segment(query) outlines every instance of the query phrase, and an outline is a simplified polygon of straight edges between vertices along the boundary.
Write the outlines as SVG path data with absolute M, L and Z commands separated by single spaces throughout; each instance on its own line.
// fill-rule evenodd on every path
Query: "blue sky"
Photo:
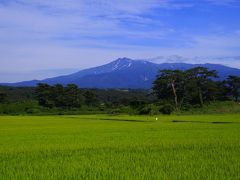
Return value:
M 81 69 L 106 63 L 119 57 L 127 57 L 135 59 L 153 58 L 159 56 L 179 55 L 189 58 L 184 61 L 191 63 L 207 62 L 220 63 L 240 68 L 240 0 L 50 0 L 0 0 L 0 73 L 11 73 L 40 71 L 46 69 Z M 196 62 L 195 56 L 202 56 L 205 58 Z M 4 77 L 1 81 L 13 81 L 18 79 L 7 79 Z

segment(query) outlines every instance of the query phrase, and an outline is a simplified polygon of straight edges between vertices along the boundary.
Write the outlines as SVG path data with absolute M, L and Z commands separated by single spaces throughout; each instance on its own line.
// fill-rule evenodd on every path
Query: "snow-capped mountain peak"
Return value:
M 111 63 L 112 69 L 112 71 L 121 70 L 131 67 L 133 63 L 133 60 L 123 57 L 125 58 L 120 58 L 116 60 Z
M 22 82 L 10 84 L 5 84 L 3 85 L 22 86 L 34 86 L 38 83 L 43 83 L 54 84 L 59 83 L 64 85 L 69 84 L 76 84 L 81 87 L 88 88 L 151 88 L 152 84 L 160 70 L 166 69 L 170 69 L 174 70 L 177 69 L 181 70 L 185 70 L 196 67 L 201 66 L 208 68 L 211 70 L 218 70 L 220 79 L 226 79 L 229 75 L 233 75 L 240 76 L 240 69 L 232 68 L 217 64 L 206 64 L 178 63 L 161 63 L 161 64 L 145 61 L 147 60 L 134 60 L 127 58 L 119 58 L 114 61 L 104 65 L 92 68 L 79 71 L 79 72 L 64 76 L 57 77 L 46 79 L 39 81 L 32 81 Z M 180 59 L 181 57 L 173 56 L 169 59 L 176 60 Z M 239 59 L 236 57 L 237 61 Z M 197 59 L 200 57 L 196 57 Z

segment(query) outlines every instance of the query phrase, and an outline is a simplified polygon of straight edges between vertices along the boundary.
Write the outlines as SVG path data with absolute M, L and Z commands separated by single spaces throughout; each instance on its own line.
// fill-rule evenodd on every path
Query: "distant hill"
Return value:
M 78 72 L 68 75 L 51 78 L 40 80 L 27 81 L 15 83 L 3 83 L 0 85 L 19 86 L 23 86 L 27 87 L 31 86 L 35 86 L 39 83 L 47 83 L 53 85 L 58 83 L 66 85 L 72 83 L 84 88 L 135 88 L 142 88 L 146 89 L 152 87 L 152 83 L 155 79 L 158 72 L 163 69 L 168 69 L 175 70 L 173 69 L 185 70 L 199 66 L 205 67 L 211 70 L 217 70 L 219 73 L 219 78 L 224 79 L 228 77 L 228 75 L 233 75 L 240 76 L 240 69 L 232 68 L 225 66 L 217 64 L 197 64 L 175 63 L 166 63 L 158 64 L 147 61 L 141 60 L 134 60 L 127 58 L 119 58 L 111 63 L 93 68 L 82 70 Z

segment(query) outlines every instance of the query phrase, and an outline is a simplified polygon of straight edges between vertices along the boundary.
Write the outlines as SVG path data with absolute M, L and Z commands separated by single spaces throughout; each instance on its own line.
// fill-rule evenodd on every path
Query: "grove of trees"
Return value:
M 176 110 L 180 110 L 183 107 L 192 106 L 197 105 L 202 106 L 206 103 L 213 101 L 220 100 L 229 100 L 233 99 L 238 102 L 240 95 L 240 77 L 233 76 L 229 76 L 228 80 L 220 81 L 217 80 L 218 74 L 217 72 L 213 70 L 211 71 L 206 68 L 202 67 L 198 67 L 184 71 L 178 70 L 161 70 L 157 78 L 154 82 L 153 90 L 155 94 L 156 94 L 160 101 L 167 102 L 173 104 Z
M 51 86 L 47 84 L 39 84 L 36 89 L 37 97 L 39 104 L 45 107 L 49 107 L 50 108 L 54 107 L 69 108 L 80 108 L 83 102 L 83 96 L 80 89 L 76 85 L 72 84 L 70 84 L 65 87 L 64 86 L 60 84 L 56 84 L 55 86 Z
M 0 103 L 6 103 L 7 101 L 7 94 L 3 92 L 0 91 Z
M 202 67 L 197 67 L 189 70 L 161 70 L 155 80 L 152 89 L 85 89 L 73 84 L 65 85 L 58 84 L 52 85 L 41 83 L 36 87 L 14 87 L 0 86 L 0 114 L 43 113 L 47 113 L 51 114 L 58 113 L 72 113 L 73 111 L 76 113 L 111 113 L 146 114 L 156 114 L 160 113 L 167 114 L 171 114 L 174 110 L 180 113 L 188 111 L 190 113 L 195 110 L 201 112 L 206 110 L 203 109 L 210 106 L 208 105 L 226 106 L 225 111 L 230 109 L 234 112 L 240 111 L 240 107 L 238 103 L 234 103 L 233 101 L 238 102 L 240 101 L 240 77 L 234 76 L 230 76 L 224 80 L 220 80 L 218 77 L 218 72 Z M 234 108 L 228 107 L 227 103 L 234 104 Z
M 103 105 L 108 108 L 117 108 L 121 106 L 129 106 L 136 109 L 146 104 L 152 103 L 152 102 L 156 101 L 156 97 L 147 90 L 129 90 L 107 89 L 81 89 L 77 86 L 73 84 L 70 84 L 66 86 L 59 84 L 53 86 L 43 83 L 39 83 L 35 90 L 35 95 L 39 105 L 44 107 L 51 108 L 57 107 L 58 108 L 68 109 L 77 108 L 81 108 L 82 106 L 86 106 L 90 108 L 99 107 Z

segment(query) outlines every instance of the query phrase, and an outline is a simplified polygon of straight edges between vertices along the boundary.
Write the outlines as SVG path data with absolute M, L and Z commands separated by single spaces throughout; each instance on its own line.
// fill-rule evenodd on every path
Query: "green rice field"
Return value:
M 88 115 L 74 116 L 66 115 L 64 116 L 0 116 L 0 179 L 21 179 L 25 180 L 32 179 L 36 180 L 40 179 L 44 180 L 49 179 L 189 179 L 193 180 L 218 179 L 240 179 L 240 115 L 221 115 L 157 116 L 158 120 L 153 116 L 133 116 L 121 115 L 117 116 L 97 115 Z

